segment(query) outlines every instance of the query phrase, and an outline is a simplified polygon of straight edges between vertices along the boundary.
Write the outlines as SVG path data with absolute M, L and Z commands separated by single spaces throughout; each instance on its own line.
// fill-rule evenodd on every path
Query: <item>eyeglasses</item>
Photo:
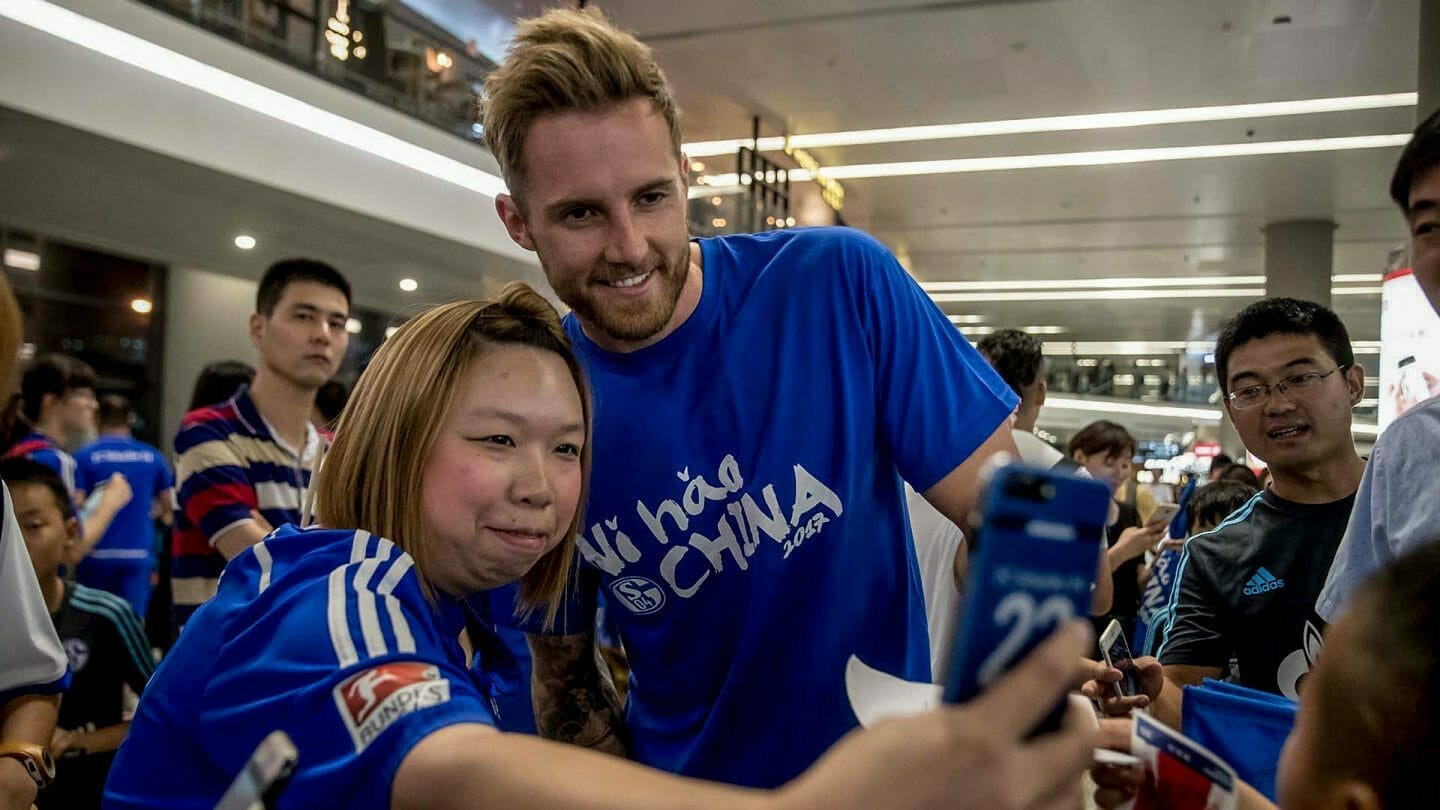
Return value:
M 1349 368 L 1349 364 L 1339 366 L 1327 372 L 1306 372 L 1288 376 L 1273 384 L 1261 384 L 1243 387 L 1232 392 L 1227 396 L 1233 410 L 1244 410 L 1261 405 L 1268 401 L 1275 390 L 1282 394 L 1291 391 L 1301 393 L 1315 389 L 1321 381 L 1335 373 Z

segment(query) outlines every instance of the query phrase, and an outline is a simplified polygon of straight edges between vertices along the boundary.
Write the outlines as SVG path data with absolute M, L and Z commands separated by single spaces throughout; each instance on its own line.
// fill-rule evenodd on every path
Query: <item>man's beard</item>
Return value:
M 660 332 L 671 322 L 687 277 L 689 264 L 689 242 L 684 242 L 678 255 L 668 261 L 657 255 L 639 267 L 605 263 L 597 267 L 586 277 L 555 287 L 556 294 L 585 322 L 594 326 L 610 338 L 631 343 L 647 340 Z M 644 283 L 655 285 L 656 289 L 641 299 L 602 303 L 595 294 L 601 280 L 612 281 L 648 273 L 654 275 Z

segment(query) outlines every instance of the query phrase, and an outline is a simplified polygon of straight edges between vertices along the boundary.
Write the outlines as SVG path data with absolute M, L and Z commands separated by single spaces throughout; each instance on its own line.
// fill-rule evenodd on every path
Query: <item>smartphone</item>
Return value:
M 269 810 L 275 806 L 296 765 L 298 753 L 292 741 L 285 732 L 277 730 L 269 734 L 260 744 L 217 804 L 214 810 Z
M 1087 616 L 1111 494 L 1104 484 L 1058 472 L 1011 465 L 997 471 L 986 492 L 980 542 L 972 548 L 970 572 L 949 657 L 943 699 L 954 704 L 970 700 L 1003 675 L 1066 620 Z M 1032 736 L 1057 730 L 1066 708 L 1063 695 L 1051 713 L 1032 732 Z
M 1157 503 L 1155 509 L 1146 525 L 1162 522 L 1168 525 L 1179 511 L 1179 505 L 1174 503 Z
M 1106 664 L 1122 672 L 1122 680 L 1114 684 L 1118 697 L 1132 697 L 1142 693 L 1142 688 L 1135 670 L 1133 656 L 1120 623 L 1113 619 L 1101 635 L 1099 641 L 1099 649 Z

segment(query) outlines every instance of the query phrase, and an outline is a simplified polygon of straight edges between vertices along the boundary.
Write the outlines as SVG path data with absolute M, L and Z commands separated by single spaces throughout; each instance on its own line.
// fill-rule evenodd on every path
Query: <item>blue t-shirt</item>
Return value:
M 154 555 L 155 533 L 151 512 L 154 496 L 173 486 L 172 474 L 161 452 L 152 446 L 128 436 L 102 436 L 75 453 L 75 461 L 83 479 L 92 482 L 105 482 L 115 471 L 123 474 L 132 492 L 132 499 L 115 517 L 87 559 L 149 562 Z
M 59 476 L 73 499 L 78 492 L 89 492 L 92 483 L 78 467 L 76 460 L 57 443 L 48 436 L 38 431 L 33 431 L 3 453 L 5 458 L 26 458 L 48 466 Z
M 602 588 L 632 666 L 627 717 L 634 759 L 665 770 L 738 784 L 770 788 L 795 777 L 857 723 L 846 696 L 843 670 L 851 654 L 881 670 L 922 683 L 931 679 L 925 607 L 908 521 L 902 478 L 924 492 L 963 462 L 1008 418 L 1016 397 L 880 243 L 856 230 L 825 228 L 703 239 L 703 292 L 696 311 L 665 340 L 634 353 L 612 354 L 591 343 L 572 316 L 565 323 L 594 387 L 594 466 L 580 549 L 589 575 L 555 633 L 592 630 L 595 588 Z
M 430 733 L 459 722 L 495 725 L 494 694 L 511 686 L 514 660 L 465 603 L 442 596 L 434 605 L 424 597 L 411 558 L 387 540 L 360 531 L 293 528 L 287 525 L 229 562 L 216 595 L 195 613 L 146 689 L 106 785 L 105 808 L 212 808 L 263 738 L 276 728 L 288 733 L 299 752 L 298 768 L 278 804 L 280 808 L 389 808 L 394 776 L 408 752 Z M 477 653 L 470 668 L 457 636 L 468 624 Z

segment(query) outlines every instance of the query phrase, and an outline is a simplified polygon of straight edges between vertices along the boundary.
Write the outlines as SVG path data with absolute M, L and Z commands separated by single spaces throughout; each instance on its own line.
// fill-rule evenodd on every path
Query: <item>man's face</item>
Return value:
M 66 391 L 63 396 L 53 398 L 53 407 L 64 435 L 57 438 L 65 442 L 70 442 L 93 435 L 96 430 L 96 418 L 98 403 L 94 390 L 90 388 L 73 388 Z
M 1268 400 L 1260 404 L 1237 410 L 1227 397 L 1225 406 L 1246 447 L 1278 471 L 1302 471 L 1354 451 L 1351 430 L 1351 410 L 1363 390 L 1364 370 L 1359 365 L 1325 376 L 1303 390 L 1288 389 L 1283 393 L 1273 387 L 1278 382 L 1293 379 L 1302 374 L 1332 372 L 1338 365 L 1314 335 L 1281 335 L 1248 341 L 1235 349 L 1229 359 L 1227 390 L 1232 393 L 1249 386 L 1268 384 L 1272 386 Z
M 596 330 L 616 343 L 641 343 L 654 337 L 671 324 L 688 271 L 690 258 L 686 220 L 687 199 L 680 161 L 665 121 L 648 100 L 636 99 L 596 112 L 567 112 L 542 116 L 532 124 L 525 140 L 523 154 L 526 182 L 519 201 L 502 194 L 496 207 L 516 243 L 537 253 L 551 287 L 591 331 Z
M 1440 163 L 1423 172 L 1411 183 L 1408 217 L 1411 235 L 1410 249 L 1412 269 L 1416 278 L 1434 309 L 1440 313 Z
M 54 575 L 64 560 L 67 550 L 79 539 L 79 523 L 75 518 L 66 519 L 56 499 L 56 495 L 49 487 L 35 483 L 21 483 L 10 487 L 15 513 L 33 567 L 42 581 Z
M 295 281 L 287 286 L 270 316 L 257 313 L 251 316 L 250 331 L 262 365 L 298 387 L 316 390 L 336 373 L 348 346 L 348 334 L 345 327 L 349 314 L 349 307 L 342 292 L 330 286 L 308 281 Z

